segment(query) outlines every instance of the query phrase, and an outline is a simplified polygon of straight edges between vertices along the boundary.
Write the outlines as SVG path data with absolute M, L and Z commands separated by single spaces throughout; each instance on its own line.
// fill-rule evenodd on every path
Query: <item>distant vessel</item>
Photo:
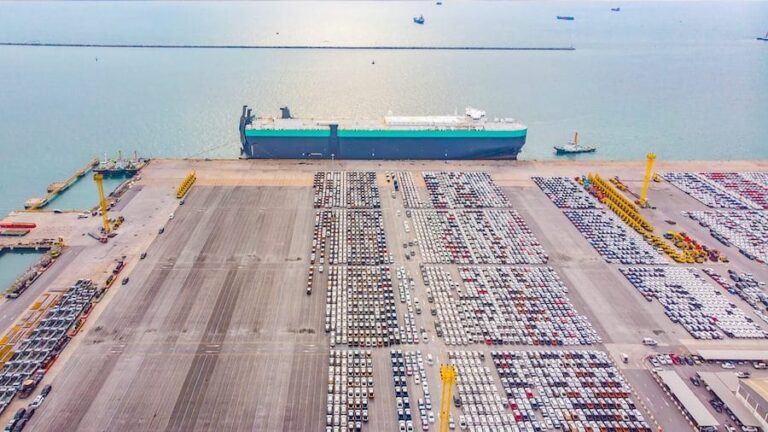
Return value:
M 97 165 L 93 168 L 93 172 L 102 174 L 106 176 L 120 176 L 124 175 L 131 176 L 135 175 L 141 168 L 145 162 L 137 156 L 136 152 L 134 152 L 134 159 L 124 159 L 121 151 L 118 151 L 118 159 L 113 160 L 108 159 L 106 153 L 103 161 L 99 161 Z
M 611 8 L 611 11 L 616 12 L 620 12 L 621 8 L 620 10 L 620 7 L 615 7 L 617 8 Z
M 436 5 L 442 5 L 443 4 L 442 1 L 438 1 L 437 0 Z
M 419 24 L 424 24 L 425 20 L 422 14 L 418 17 L 414 17 L 413 19 L 414 23 Z
M 514 160 L 525 143 L 528 128 L 511 118 L 488 118 L 484 111 L 468 107 L 464 115 L 416 116 L 395 116 L 391 114 L 377 120 L 321 118 L 294 118 L 287 107 L 281 108 L 281 117 L 254 116 L 248 107 L 244 106 L 240 119 L 239 128 L 241 143 L 241 156 L 245 158 L 268 159 L 327 159 L 454 160 L 499 159 Z
M 596 149 L 596 147 L 590 146 L 583 146 L 578 144 L 578 132 L 575 132 L 573 139 L 565 145 L 560 145 L 554 146 L 557 154 L 568 154 L 583 153 L 594 152 Z
M 572 16 L 557 16 L 557 19 L 560 20 L 564 20 L 573 21 L 575 18 Z
M 757 40 L 764 41 L 768 41 L 768 32 L 765 33 L 767 34 L 763 37 L 758 37 Z

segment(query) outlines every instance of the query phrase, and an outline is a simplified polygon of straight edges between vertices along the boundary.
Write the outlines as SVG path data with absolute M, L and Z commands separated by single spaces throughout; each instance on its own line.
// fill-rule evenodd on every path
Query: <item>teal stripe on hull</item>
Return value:
M 466 130 L 339 130 L 337 135 L 341 138 L 411 138 L 415 139 L 424 138 L 432 139 L 436 138 L 443 139 L 492 138 L 519 138 L 527 136 L 527 129 L 510 131 Z M 302 129 L 247 129 L 245 133 L 246 137 L 330 137 L 330 130 Z
M 330 129 L 246 129 L 245 132 L 246 137 L 330 137 Z
M 504 131 L 472 130 L 338 130 L 338 136 L 342 138 L 443 138 L 447 139 L 456 138 L 517 138 L 526 136 L 527 128 L 522 130 Z

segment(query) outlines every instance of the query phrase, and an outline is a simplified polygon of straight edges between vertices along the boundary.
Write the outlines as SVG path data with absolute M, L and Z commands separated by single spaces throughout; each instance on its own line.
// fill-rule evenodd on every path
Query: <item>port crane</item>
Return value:
M 648 153 L 646 167 L 639 202 L 640 206 L 644 208 L 648 206 L 647 197 L 647 193 L 649 188 L 649 184 L 652 177 L 652 173 L 654 162 L 656 158 L 655 153 Z
M 98 189 L 99 197 L 99 204 L 101 212 L 104 233 L 109 234 L 111 230 L 109 223 L 109 219 L 107 209 L 107 203 L 104 191 L 103 180 L 103 175 L 100 173 L 96 173 L 93 177 Z
M 457 371 L 453 365 L 441 365 L 440 372 L 442 385 L 442 389 L 440 411 L 440 419 L 439 432 L 449 432 L 449 427 L 450 410 L 452 391 L 452 386 L 456 383 Z

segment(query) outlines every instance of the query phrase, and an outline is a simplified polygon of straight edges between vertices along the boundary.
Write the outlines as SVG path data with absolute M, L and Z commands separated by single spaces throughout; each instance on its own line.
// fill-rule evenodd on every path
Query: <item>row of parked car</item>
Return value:
M 355 210 L 333 209 L 321 211 L 317 214 L 315 224 L 316 230 L 313 240 L 313 253 L 311 257 L 317 260 L 316 251 L 320 249 L 319 264 L 321 268 L 325 263 L 326 256 L 329 264 L 368 265 L 382 265 L 391 263 L 392 257 L 388 252 L 381 210 Z
M 420 351 L 404 352 L 405 360 L 405 375 L 411 377 L 417 389 L 420 389 L 421 397 L 417 399 L 417 408 L 423 431 L 428 431 L 431 425 L 435 425 L 436 417 L 433 407 L 432 398 L 428 382 L 424 359 Z M 435 364 L 431 354 L 427 354 L 426 359 L 427 365 L 431 367 Z M 449 428 L 454 430 L 455 424 L 452 416 L 449 416 Z
M 448 362 L 456 367 L 457 375 L 456 387 L 457 393 L 453 401 L 454 405 L 461 409 L 462 414 L 459 418 L 459 425 L 462 430 L 475 431 L 507 431 L 520 430 L 517 426 L 511 411 L 507 409 L 507 405 L 502 397 L 491 369 L 484 365 L 485 355 L 479 351 L 448 351 Z
M 431 316 L 435 316 L 435 329 L 438 336 L 443 337 L 447 345 L 463 345 L 477 343 L 492 345 L 510 344 L 551 346 L 572 345 L 586 345 L 601 342 L 601 339 L 586 317 L 576 311 L 566 296 L 567 288 L 554 270 L 548 267 L 462 267 L 458 268 L 462 283 L 455 282 L 448 271 L 438 266 L 422 266 L 422 276 L 426 285 Z
M 630 267 L 620 269 L 626 278 L 650 301 L 655 298 L 663 305 L 665 313 L 672 321 L 681 325 L 696 339 L 722 339 L 724 335 L 734 338 L 767 338 L 768 334 L 739 308 L 708 282 L 693 268 L 675 267 Z
M 697 211 L 683 212 L 687 216 L 696 221 L 703 227 L 708 228 L 713 237 L 726 244 L 738 248 L 739 252 L 750 259 L 763 263 L 768 263 L 768 212 L 760 211 L 714 210 L 707 211 Z
M 430 315 L 436 318 L 434 322 L 436 335 L 442 338 L 447 345 L 465 345 L 475 343 L 473 336 L 477 331 L 473 328 L 474 322 L 470 319 L 471 314 L 466 305 L 459 301 L 453 293 L 458 290 L 459 284 L 453 280 L 449 272 L 441 266 L 426 266 L 421 264 L 421 273 L 427 292 L 427 299 L 429 303 Z
M 314 195 L 314 208 L 380 208 L 381 202 L 376 180 L 376 173 L 368 171 L 331 171 L 327 172 L 317 172 L 314 177 L 313 185 Z
M 738 196 L 743 201 L 747 203 L 751 208 L 764 209 L 768 209 L 768 176 L 764 173 L 755 172 L 751 173 L 721 172 L 705 172 L 700 175 L 720 187 L 720 188 Z
M 406 209 L 414 209 L 431 206 L 431 202 L 422 200 L 414 183 L 412 174 L 407 171 L 400 171 L 392 174 L 393 178 L 397 179 L 400 191 L 401 191 L 404 205 Z
M 6 425 L 3 430 L 3 432 L 19 432 L 23 430 L 26 425 L 34 415 L 37 409 L 41 406 L 53 387 L 49 384 L 44 386 L 41 392 L 27 407 L 19 408 L 12 418 Z
M 456 209 L 505 208 L 511 207 L 510 202 L 488 173 L 482 172 L 424 172 L 422 174 L 433 208 L 440 209 Z
M 531 178 L 538 187 L 549 197 L 558 208 L 573 209 L 594 209 L 601 208 L 600 204 L 594 196 L 589 193 L 578 183 L 569 177 L 544 177 L 536 176 Z
M 328 273 L 328 282 L 326 310 L 326 331 L 330 333 L 331 345 L 345 344 L 351 347 L 380 347 L 401 343 L 401 333 L 398 323 L 390 270 L 386 267 L 365 266 L 367 267 L 331 266 Z
M 542 345 L 586 345 L 601 342 L 600 338 L 585 316 L 579 314 L 572 305 L 566 295 L 567 289 L 557 273 L 550 267 L 460 267 L 459 272 L 464 288 L 458 292 L 459 301 L 466 304 L 468 309 L 475 312 L 464 319 L 474 321 L 475 338 L 487 344 Z
M 604 258 L 608 263 L 635 264 L 667 264 L 663 254 L 646 242 L 642 236 L 635 231 L 631 230 L 614 214 L 602 209 L 596 210 L 565 210 L 564 213 L 573 224 L 589 242 Z
M 413 214 L 414 226 L 422 256 L 424 262 L 436 264 L 545 264 L 549 258 L 543 248 L 519 213 L 513 210 L 414 210 Z
M 329 358 L 327 402 L 326 419 L 326 432 L 361 432 L 363 424 L 369 421 L 369 404 L 375 397 L 374 388 L 372 354 L 371 350 L 330 350 Z
M 57 304 L 49 309 L 33 331 L 15 347 L 13 356 L 5 363 L 0 371 L 0 414 L 4 411 L 18 393 L 22 392 L 29 394 L 43 377 L 43 371 L 56 357 L 71 339 L 68 332 L 79 319 L 85 313 L 92 307 L 92 302 L 98 291 L 96 285 L 90 280 L 79 280 L 62 295 Z M 19 430 L 24 427 L 25 422 L 20 421 L 15 427 Z
M 430 423 L 434 423 L 435 419 L 432 409 L 432 402 L 425 370 L 420 352 L 404 352 L 400 350 L 391 350 L 390 354 L 395 398 L 395 405 L 399 432 L 414 432 L 414 411 L 419 413 L 422 431 L 430 431 Z M 423 393 L 423 398 L 418 398 L 418 406 L 413 406 L 408 387 L 408 377 L 412 378 L 415 385 L 419 386 Z
M 419 344 L 419 335 L 416 322 L 415 314 L 421 314 L 422 310 L 418 299 L 410 294 L 415 288 L 415 281 L 410 275 L 405 268 L 401 266 L 397 271 L 398 288 L 400 301 L 406 308 L 403 314 L 403 324 L 401 330 L 400 342 L 404 344 Z
M 327 264 L 378 265 L 392 262 L 387 252 L 380 211 L 380 201 L 375 172 L 345 171 L 316 172 L 313 183 L 314 197 L 314 207 L 324 209 L 315 215 L 315 219 L 306 291 L 307 295 L 311 295 L 314 286 L 315 272 L 323 273 Z M 369 209 L 357 211 L 351 209 Z
M 743 201 L 738 195 L 723 189 L 723 188 L 711 182 L 705 177 L 697 173 L 687 172 L 671 172 L 663 174 L 664 179 L 671 183 L 685 193 L 696 199 L 709 207 L 719 209 L 743 209 L 758 208 L 753 204 Z
M 494 351 L 491 356 L 502 383 L 515 423 L 530 430 L 551 430 L 636 431 L 651 432 L 650 427 L 631 399 L 629 387 L 606 353 L 598 351 Z
M 740 274 L 733 270 L 729 269 L 728 274 L 732 282 L 723 277 L 712 268 L 706 268 L 702 270 L 719 284 L 722 288 L 726 290 L 731 294 L 738 296 L 752 307 L 756 314 L 768 322 L 768 318 L 763 311 L 768 310 L 768 291 L 766 291 L 766 282 L 756 280 L 754 275 L 749 273 L 742 273 Z

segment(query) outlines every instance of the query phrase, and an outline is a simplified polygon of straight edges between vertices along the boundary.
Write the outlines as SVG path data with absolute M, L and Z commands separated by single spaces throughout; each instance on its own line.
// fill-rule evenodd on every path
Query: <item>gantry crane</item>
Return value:
M 440 419 L 439 432 L 448 432 L 449 428 L 450 408 L 451 404 L 452 388 L 456 382 L 457 372 L 453 365 L 442 365 L 440 371 L 442 386 L 442 390 L 440 410 Z
M 100 173 L 96 173 L 93 178 L 97 185 L 99 196 L 99 204 L 102 216 L 103 229 L 105 234 L 109 234 L 111 230 L 109 223 L 109 219 L 107 211 L 107 203 L 106 198 L 104 193 L 103 180 L 103 175 Z
M 647 193 L 649 188 L 649 184 L 652 177 L 652 172 L 653 166 L 656 156 L 654 153 L 647 153 L 647 161 L 646 168 L 641 191 L 639 202 L 640 206 L 644 208 L 648 206 L 647 197 Z

